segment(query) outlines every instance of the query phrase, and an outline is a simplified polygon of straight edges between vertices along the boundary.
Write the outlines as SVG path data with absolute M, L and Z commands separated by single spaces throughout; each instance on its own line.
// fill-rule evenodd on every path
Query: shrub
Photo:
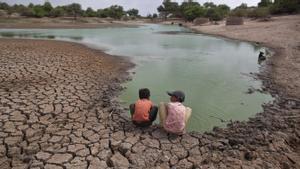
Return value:
M 33 14 L 34 16 L 39 18 L 43 17 L 47 14 L 43 7 L 44 6 L 39 5 L 35 5 L 37 6 L 34 6 L 33 10 Z
M 291 14 L 300 12 L 300 1 L 298 0 L 275 0 L 274 4 L 271 6 L 270 11 L 273 14 L 280 14 L 284 13 Z
M 247 9 L 246 9 L 238 8 L 240 9 L 236 9 L 232 11 L 231 10 L 230 16 L 241 17 L 246 17 L 248 12 Z
M 64 16 L 65 12 L 66 13 L 64 9 L 61 7 L 57 7 L 52 10 L 51 11 L 49 15 L 51 16 L 49 17 L 59 17 Z
M 260 7 L 262 8 L 257 8 L 251 11 L 249 11 L 248 16 L 248 17 L 257 18 L 265 18 L 269 16 L 270 15 L 270 11 L 268 7 Z
M 195 6 L 197 5 L 193 6 L 189 6 L 185 8 L 184 7 L 183 14 L 184 18 L 189 21 L 193 21 L 195 18 L 199 17 L 204 16 L 205 12 L 205 9 L 203 7 L 199 6 Z

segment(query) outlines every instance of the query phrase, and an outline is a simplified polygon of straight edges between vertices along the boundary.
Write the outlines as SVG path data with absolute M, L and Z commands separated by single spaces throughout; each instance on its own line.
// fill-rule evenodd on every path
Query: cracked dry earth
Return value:
M 0 39 L 0 142 L 0 169 L 13 168 L 43 168 L 47 169 L 72 168 L 88 169 L 97 168 L 186 168 L 232 168 L 243 169 L 266 168 L 299 168 L 300 137 L 299 100 L 290 98 L 277 98 L 274 104 L 264 105 L 264 112 L 246 122 L 232 122 L 226 129 L 215 128 L 211 133 L 191 133 L 180 136 L 176 136 L 165 133 L 157 125 L 149 128 L 136 128 L 131 124 L 125 109 L 121 108 L 115 97 L 122 88 L 120 84 L 128 78 L 126 71 L 133 65 L 117 57 L 113 57 L 77 44 L 53 41 L 29 40 L 18 40 Z

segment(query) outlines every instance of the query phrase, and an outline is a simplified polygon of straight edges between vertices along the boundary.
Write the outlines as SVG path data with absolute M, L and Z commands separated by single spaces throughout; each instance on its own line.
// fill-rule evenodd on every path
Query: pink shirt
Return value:
M 172 102 L 167 104 L 167 116 L 164 125 L 165 130 L 166 130 L 173 133 L 178 133 L 178 134 L 183 132 L 185 127 L 185 113 L 186 109 L 184 105 L 182 103 L 178 102 Z

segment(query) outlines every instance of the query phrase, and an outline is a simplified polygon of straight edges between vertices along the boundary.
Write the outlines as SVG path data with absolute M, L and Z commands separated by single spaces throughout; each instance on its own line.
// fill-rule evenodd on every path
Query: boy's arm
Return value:
M 135 104 L 131 104 L 129 107 L 130 109 L 130 113 L 132 117 L 135 111 Z

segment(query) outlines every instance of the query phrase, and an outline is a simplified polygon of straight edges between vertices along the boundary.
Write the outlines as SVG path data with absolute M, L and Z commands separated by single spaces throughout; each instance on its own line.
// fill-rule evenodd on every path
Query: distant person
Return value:
M 158 107 L 153 105 L 153 104 L 150 100 L 150 90 L 146 88 L 144 88 L 139 90 L 139 100 L 136 101 L 135 104 L 131 104 L 130 107 L 130 111 L 133 123 L 138 126 L 141 127 L 146 127 L 152 125 L 152 122 L 156 120 L 157 113 L 158 111 Z
M 266 60 L 266 55 L 265 57 L 264 52 L 260 52 L 258 57 L 258 61 L 259 65 L 262 61 Z
M 159 109 L 160 123 L 160 124 L 166 131 L 171 133 L 180 135 L 185 133 L 185 129 L 192 112 L 191 108 L 187 107 L 185 107 L 182 103 L 184 102 L 185 98 L 185 94 L 181 91 L 175 91 L 171 92 L 167 92 L 167 93 L 170 97 L 170 102 L 168 103 L 160 103 Z

